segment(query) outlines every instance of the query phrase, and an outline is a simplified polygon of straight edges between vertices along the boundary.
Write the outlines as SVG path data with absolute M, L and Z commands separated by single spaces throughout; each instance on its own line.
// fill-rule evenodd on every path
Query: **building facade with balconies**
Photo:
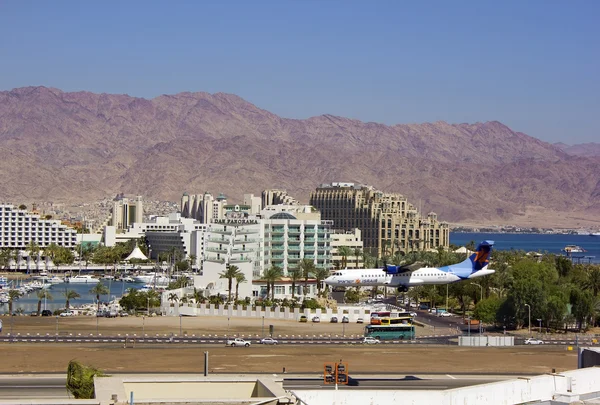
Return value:
M 30 213 L 26 210 L 21 209 L 9 204 L 0 204 L 0 248 L 7 248 L 15 250 L 25 250 L 32 242 L 43 249 L 52 244 L 71 249 L 75 248 L 77 244 L 77 231 L 63 224 L 57 220 L 50 220 L 42 219 L 39 215 Z
M 411 251 L 435 249 L 439 247 L 447 248 L 449 244 L 449 227 L 447 223 L 438 221 L 437 215 L 432 212 L 425 217 L 421 216 L 416 208 L 402 195 L 393 193 L 386 193 L 365 185 L 357 185 L 353 183 L 332 183 L 320 185 L 310 196 L 310 204 L 320 210 L 322 219 L 333 221 L 335 229 L 350 231 L 354 228 L 359 228 L 362 233 L 364 248 L 370 250 L 372 254 L 378 256 L 391 255 L 397 252 L 406 253 Z
M 316 268 L 331 269 L 331 241 L 330 237 L 332 221 L 322 221 L 319 214 L 309 206 L 301 207 L 290 207 L 290 211 L 279 211 L 274 207 L 267 207 L 261 212 L 264 235 L 262 270 L 275 266 L 282 268 L 285 276 L 293 268 L 297 268 L 300 262 L 304 259 L 312 260 Z M 262 273 L 253 275 L 257 278 L 262 277 Z M 296 215 L 306 217 L 303 219 L 297 218 Z

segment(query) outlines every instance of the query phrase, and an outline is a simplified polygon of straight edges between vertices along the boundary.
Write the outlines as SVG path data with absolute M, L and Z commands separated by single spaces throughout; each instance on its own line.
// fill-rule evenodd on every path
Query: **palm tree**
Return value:
M 274 297 L 274 286 L 275 282 L 281 278 L 283 274 L 283 270 L 278 266 L 273 265 L 269 269 L 264 272 L 263 277 L 267 284 L 267 299 L 271 293 L 272 300 Z
M 236 302 L 238 300 L 239 290 L 239 284 L 247 281 L 244 274 L 242 272 L 238 272 L 235 277 L 236 281 L 236 285 L 235 300 Z
M 292 292 L 292 299 L 296 298 L 295 297 L 296 289 L 296 283 L 302 276 L 301 272 L 299 268 L 292 268 L 288 270 L 288 276 L 289 276 L 291 280 Z
M 97 300 L 97 312 L 100 312 L 100 296 L 102 295 L 109 294 L 109 290 L 105 285 L 100 282 L 99 282 L 88 292 L 91 294 L 95 295 Z
M 170 293 L 167 300 L 171 302 L 171 306 L 173 306 L 174 302 L 178 302 L 179 300 L 179 296 L 175 293 Z
M 9 293 L 8 301 L 9 307 L 9 315 L 11 315 L 12 317 L 13 311 L 13 302 L 18 300 L 21 296 L 22 294 L 17 290 L 10 290 Z
M 351 251 L 350 247 L 346 246 L 339 246 L 337 249 L 337 254 L 342 257 L 340 269 L 341 267 L 342 269 L 347 267 L 347 257 L 351 255 Z
M 318 292 L 318 296 L 321 297 L 321 292 L 323 285 L 322 286 L 322 281 L 330 275 L 329 271 L 323 268 L 318 268 L 314 271 L 314 275 L 316 280 Z
M 304 283 L 303 294 L 306 299 L 308 292 L 308 280 L 314 273 L 316 269 L 313 261 L 309 259 L 302 259 L 299 265 L 300 271 L 304 279 Z
M 52 300 L 53 298 L 49 291 L 45 289 L 42 289 L 37 292 L 38 301 L 37 312 L 38 316 L 41 316 L 41 308 L 42 300 L 46 299 L 48 300 Z
M 66 309 L 69 309 L 70 305 L 70 301 L 81 297 L 79 293 L 78 293 L 74 290 L 68 290 L 63 293 L 66 299 Z
M 361 256 L 362 252 L 362 249 L 359 247 L 355 247 L 353 250 L 353 255 L 355 256 L 356 260 L 356 264 L 355 268 L 358 269 L 359 267 L 359 260 Z
M 203 294 L 201 290 L 194 287 L 194 290 L 192 296 L 195 302 L 197 307 L 198 307 L 200 303 L 204 301 L 204 299 Z
M 583 283 L 584 288 L 588 289 L 592 291 L 594 297 L 597 297 L 600 290 L 600 266 L 589 266 L 587 272 L 585 281 Z
M 192 254 L 191 253 L 188 257 L 189 265 L 190 263 L 190 268 L 193 270 L 197 260 L 197 256 Z
M 28 263 L 29 264 L 32 257 L 35 257 L 36 263 L 36 271 L 39 272 L 39 255 L 41 250 L 39 245 L 37 244 L 32 240 L 27 246 L 27 250 L 29 258 Z
M 228 302 L 231 302 L 232 287 L 233 281 L 232 283 L 233 278 L 235 278 L 239 270 L 238 266 L 233 265 L 229 265 L 231 266 L 227 267 L 226 271 L 222 273 L 219 273 L 219 277 L 228 279 Z

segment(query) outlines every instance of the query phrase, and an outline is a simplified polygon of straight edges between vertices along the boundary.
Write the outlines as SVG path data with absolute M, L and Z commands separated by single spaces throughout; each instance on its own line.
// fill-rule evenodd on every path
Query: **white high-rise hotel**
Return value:
M 32 241 L 43 249 L 51 244 L 73 249 L 77 244 L 77 234 L 76 230 L 68 227 L 57 220 L 50 220 L 42 219 L 38 214 L 32 214 L 25 210 L 18 209 L 12 205 L 6 204 L 0 204 L 0 248 L 7 248 L 24 250 Z

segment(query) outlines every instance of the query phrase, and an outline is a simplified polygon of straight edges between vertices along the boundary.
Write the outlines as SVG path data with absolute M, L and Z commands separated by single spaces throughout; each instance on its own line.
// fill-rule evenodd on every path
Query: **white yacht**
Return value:
M 69 277 L 64 280 L 69 283 L 96 283 L 100 280 L 94 278 L 90 275 L 74 275 L 76 276 Z

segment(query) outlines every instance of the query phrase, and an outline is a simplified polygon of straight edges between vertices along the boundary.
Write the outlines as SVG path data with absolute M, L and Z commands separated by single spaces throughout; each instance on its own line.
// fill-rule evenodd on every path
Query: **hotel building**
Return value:
M 393 193 L 385 193 L 370 186 L 339 182 L 328 184 L 322 184 L 310 195 L 310 204 L 320 210 L 322 219 L 333 221 L 334 228 L 350 231 L 354 228 L 360 228 L 365 249 L 369 249 L 374 255 L 380 256 L 393 254 L 398 251 L 405 253 L 412 251 L 435 249 L 439 247 L 447 248 L 449 244 L 449 227 L 447 223 L 438 221 L 436 213 L 429 213 L 426 218 L 421 217 L 417 209 L 402 195 Z

